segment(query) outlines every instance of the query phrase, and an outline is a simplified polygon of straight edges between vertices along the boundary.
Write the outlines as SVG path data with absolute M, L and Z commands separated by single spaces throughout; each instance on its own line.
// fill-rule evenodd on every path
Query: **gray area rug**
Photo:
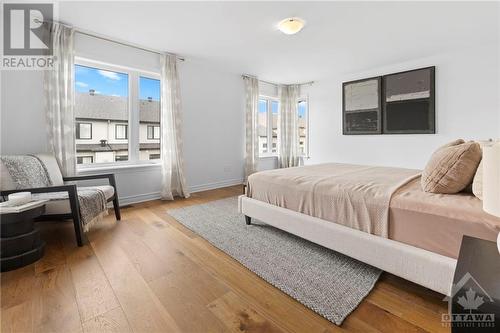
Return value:
M 325 318 L 338 325 L 352 312 L 372 289 L 381 274 L 380 270 L 351 258 L 252 219 L 252 225 L 246 226 L 243 215 L 237 212 L 237 196 L 225 199 L 177 209 L 168 210 L 168 214 L 224 252 L 228 254 L 260 277 Z

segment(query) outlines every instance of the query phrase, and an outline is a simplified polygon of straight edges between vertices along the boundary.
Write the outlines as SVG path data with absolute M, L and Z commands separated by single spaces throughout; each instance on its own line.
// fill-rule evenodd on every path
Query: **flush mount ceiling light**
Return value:
M 282 32 L 288 35 L 292 35 L 297 33 L 302 30 L 305 24 L 304 20 L 301 19 L 296 17 L 290 17 L 292 18 L 287 18 L 281 21 L 278 25 L 278 29 Z

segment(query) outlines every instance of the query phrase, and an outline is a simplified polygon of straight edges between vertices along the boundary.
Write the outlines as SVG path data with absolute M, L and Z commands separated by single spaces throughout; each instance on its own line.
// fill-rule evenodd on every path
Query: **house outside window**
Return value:
M 139 87 L 140 103 L 139 107 L 140 119 L 140 147 L 139 160 L 144 161 L 156 160 L 160 159 L 160 80 L 148 77 L 141 76 L 139 79 Z M 151 156 L 159 156 L 156 158 L 151 158 Z
M 82 167 L 100 164 L 128 163 L 129 164 L 144 163 L 151 160 L 150 155 L 160 154 L 160 82 L 158 74 L 93 61 L 77 57 L 75 61 L 75 101 L 76 155 L 78 165 Z M 150 140 L 148 126 L 153 126 Z

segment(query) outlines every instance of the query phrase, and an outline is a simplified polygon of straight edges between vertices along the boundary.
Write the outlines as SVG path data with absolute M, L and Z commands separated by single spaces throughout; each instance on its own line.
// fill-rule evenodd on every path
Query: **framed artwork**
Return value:
M 428 67 L 343 83 L 343 135 L 390 134 L 435 134 L 435 67 Z
M 435 134 L 435 67 L 429 67 L 420 69 L 391 74 L 383 76 L 383 134 Z
M 381 108 L 381 77 L 370 78 L 343 83 L 343 135 L 368 134 L 381 134 L 382 129 Z

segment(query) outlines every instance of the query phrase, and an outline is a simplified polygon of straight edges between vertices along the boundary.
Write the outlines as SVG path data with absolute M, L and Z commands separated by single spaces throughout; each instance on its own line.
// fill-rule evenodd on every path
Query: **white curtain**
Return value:
M 53 69 L 45 71 L 44 82 L 46 102 L 46 111 L 48 130 L 49 149 L 55 155 L 63 175 L 68 176 L 74 175 L 76 171 L 74 115 L 74 29 L 58 24 L 54 23 L 48 25 L 53 51 L 54 60 Z
M 299 141 L 297 104 L 299 95 L 299 85 L 282 85 L 280 89 L 279 138 L 279 167 L 284 168 L 298 166 L 300 161 L 298 145 Z
M 259 83 L 257 78 L 244 76 L 243 78 L 245 87 L 245 117 L 246 115 L 245 128 L 246 137 L 245 144 L 245 182 L 250 175 L 256 171 L 258 158 L 258 144 L 257 121 L 257 116 L 259 96 Z
M 161 67 L 161 143 L 162 182 L 161 198 L 165 200 L 173 200 L 174 196 L 189 197 L 189 193 L 184 175 L 183 145 L 181 132 L 182 124 L 181 114 L 182 110 L 179 79 L 177 65 L 177 57 L 174 55 L 160 55 Z

